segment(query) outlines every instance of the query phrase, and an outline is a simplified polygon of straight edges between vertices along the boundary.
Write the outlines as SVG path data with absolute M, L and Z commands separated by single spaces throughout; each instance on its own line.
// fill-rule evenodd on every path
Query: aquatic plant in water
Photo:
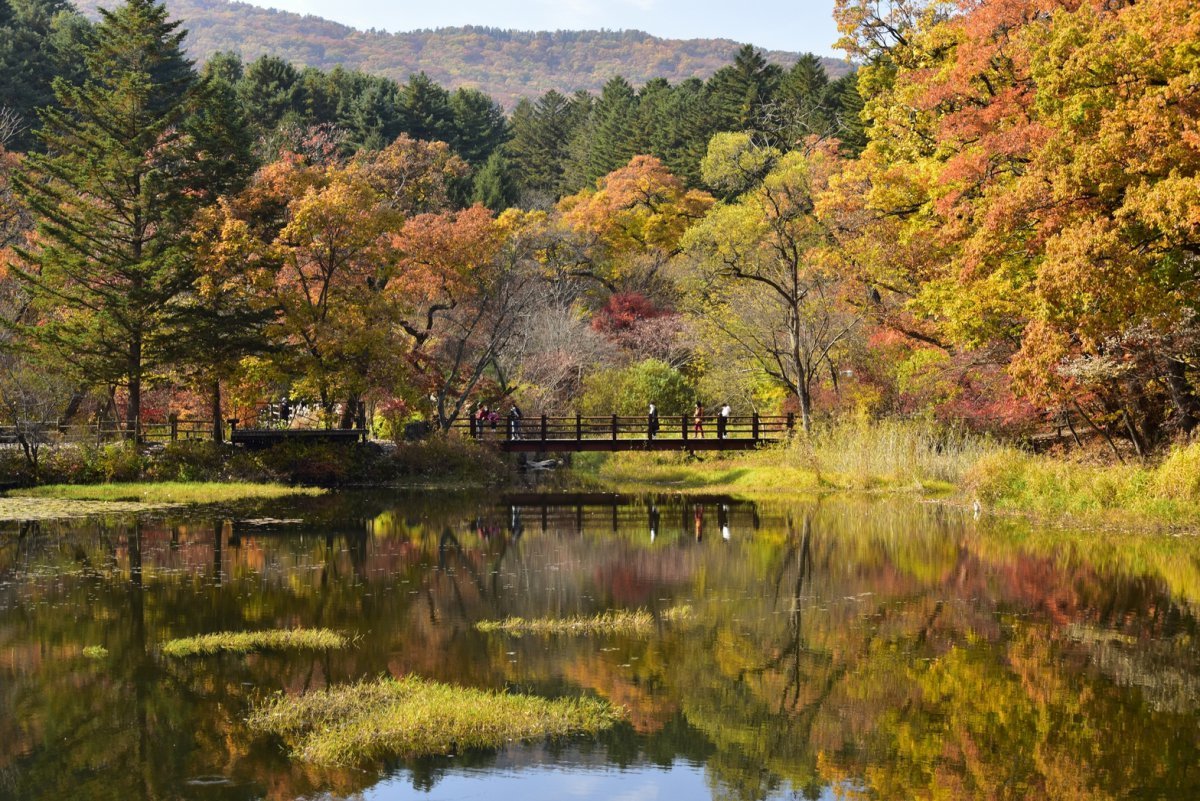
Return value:
M 357 765 L 387 758 L 429 756 L 473 749 L 497 748 L 510 741 L 599 733 L 623 718 L 624 710 L 594 698 L 547 699 L 534 696 L 452 686 L 410 676 L 400 679 L 388 677 L 295 696 L 279 695 L 257 707 L 248 719 L 250 728 L 281 737 L 298 760 L 327 765 Z
M 245 632 L 221 632 L 170 640 L 162 645 L 162 654 L 172 657 L 184 657 L 215 654 L 220 652 L 245 653 L 264 651 L 309 650 L 329 650 L 345 648 L 350 642 L 343 636 L 327 629 L 279 629 Z
M 670 608 L 661 613 L 657 619 L 648 610 L 610 610 L 593 616 L 571 616 L 563 618 L 544 618 L 528 619 L 515 617 L 499 620 L 477 622 L 474 627 L 481 632 L 497 632 L 515 635 L 529 634 L 548 635 L 610 635 L 643 636 L 655 631 L 657 622 L 677 623 L 691 616 L 691 607 L 684 605 Z

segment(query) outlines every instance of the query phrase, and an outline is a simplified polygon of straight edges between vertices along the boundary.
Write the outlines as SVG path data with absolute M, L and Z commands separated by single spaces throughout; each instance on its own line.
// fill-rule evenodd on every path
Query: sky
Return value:
M 664 38 L 727 38 L 765 48 L 839 57 L 843 55 L 832 47 L 838 36 L 832 18 L 833 0 L 618 0 L 396 0 L 250 0 L 254 5 L 319 16 L 361 29 L 374 28 L 395 32 L 452 26 L 475 25 L 522 30 L 591 29 L 639 29 Z

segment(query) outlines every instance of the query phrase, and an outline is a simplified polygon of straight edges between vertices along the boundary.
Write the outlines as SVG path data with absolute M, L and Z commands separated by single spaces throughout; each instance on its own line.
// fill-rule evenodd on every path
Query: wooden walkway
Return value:
M 648 451 L 725 451 L 752 450 L 764 444 L 786 439 L 794 428 L 794 416 L 756 416 L 730 416 L 722 427 L 717 417 L 706 418 L 701 432 L 696 432 L 691 416 L 660 417 L 658 431 L 652 437 L 649 432 L 649 422 L 646 417 L 590 416 L 524 418 L 514 423 L 506 419 L 493 426 L 472 420 L 458 422 L 453 428 L 479 441 L 495 443 L 502 451 L 517 453 Z

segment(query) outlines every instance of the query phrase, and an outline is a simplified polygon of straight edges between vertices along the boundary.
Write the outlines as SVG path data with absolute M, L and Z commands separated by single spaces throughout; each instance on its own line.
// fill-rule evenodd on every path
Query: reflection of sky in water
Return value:
M 643 766 L 633 770 L 592 768 L 585 770 L 572 766 L 567 770 L 561 767 L 539 766 L 517 770 L 452 772 L 443 776 L 432 790 L 414 789 L 408 775 L 403 773 L 384 780 L 363 794 L 364 801 L 400 801 L 404 799 L 420 799 L 424 801 L 455 801 L 471 799 L 519 799 L 523 801 L 556 801 L 560 799 L 586 799 L 598 801 L 679 801 L 709 798 L 711 793 L 703 767 L 677 763 L 667 769 Z M 770 797 L 781 799 L 799 797 L 789 788 Z M 820 797 L 821 801 L 832 801 L 836 796 L 828 787 Z

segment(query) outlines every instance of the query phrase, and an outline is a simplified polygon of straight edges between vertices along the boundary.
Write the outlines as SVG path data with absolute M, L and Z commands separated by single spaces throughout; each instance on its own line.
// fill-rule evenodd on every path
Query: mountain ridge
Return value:
M 484 90 L 509 109 L 521 98 L 534 98 L 553 88 L 566 94 L 577 90 L 598 91 L 606 81 L 620 73 L 636 86 L 656 77 L 676 83 L 693 77 L 703 79 L 730 62 L 742 44 L 729 39 L 666 39 L 636 29 L 528 31 L 474 25 L 396 32 L 357 28 L 314 15 L 264 8 L 235 0 L 165 0 L 172 17 L 181 20 L 188 34 L 185 44 L 191 57 L 202 62 L 218 51 L 234 51 L 248 61 L 268 53 L 302 65 L 328 70 L 338 64 L 401 81 L 420 71 L 449 89 L 465 86 Z M 769 61 L 790 66 L 801 54 L 797 52 L 762 50 Z M 833 78 L 853 69 L 844 61 L 823 57 L 822 62 Z M 101 1 L 82 0 L 79 7 L 91 16 Z

